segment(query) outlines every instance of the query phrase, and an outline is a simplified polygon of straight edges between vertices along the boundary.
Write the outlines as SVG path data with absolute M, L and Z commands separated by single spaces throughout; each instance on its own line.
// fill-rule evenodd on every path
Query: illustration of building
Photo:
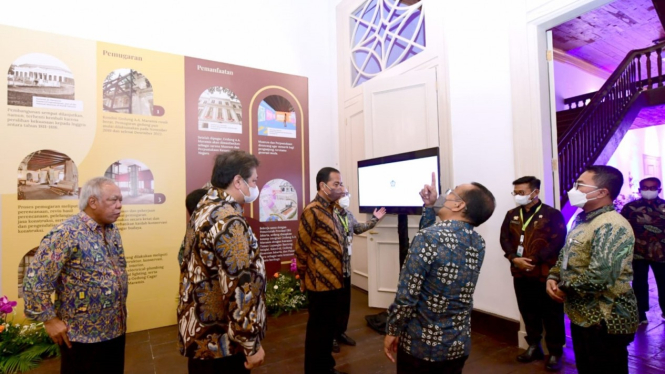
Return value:
M 120 189 L 123 196 L 123 204 L 154 204 L 154 179 L 151 170 L 145 165 L 138 161 L 129 159 L 123 159 L 115 162 L 108 167 L 104 175 L 106 177 L 114 180 Z
M 149 80 L 141 73 L 135 70 L 127 69 L 119 69 L 110 73 L 106 78 L 103 84 L 103 110 L 107 112 L 147 115 L 152 115 L 153 109 L 153 89 Z
M 18 170 L 18 199 L 25 200 L 77 199 L 78 187 L 78 171 L 76 166 L 72 160 L 66 155 L 52 150 L 42 150 L 29 154 L 20 164 Z
M 242 107 L 240 102 L 233 92 L 227 89 L 220 87 L 211 87 L 199 96 L 198 109 L 199 130 L 232 133 L 242 133 Z

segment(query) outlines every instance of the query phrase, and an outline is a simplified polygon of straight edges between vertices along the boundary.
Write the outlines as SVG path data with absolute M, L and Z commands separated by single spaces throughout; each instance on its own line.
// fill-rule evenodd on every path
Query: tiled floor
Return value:
M 352 374 L 395 373 L 394 365 L 385 358 L 382 349 L 383 337 L 367 327 L 363 317 L 368 314 L 375 314 L 381 310 L 367 308 L 367 295 L 361 291 L 354 289 L 352 295 L 352 310 L 348 334 L 357 340 L 358 347 L 342 346 L 342 352 L 335 355 L 338 369 Z M 162 328 L 128 334 L 126 352 L 126 374 L 141 373 L 178 374 L 186 372 L 186 360 L 178 354 L 175 341 L 177 333 L 174 325 Z M 304 342 L 307 313 L 301 312 L 269 319 L 267 335 L 263 343 L 266 354 L 265 365 L 252 371 L 256 374 L 273 373 L 299 374 L 303 372 Z M 524 365 L 516 362 L 515 356 L 520 353 L 520 349 L 474 331 L 472 335 L 472 351 L 464 370 L 464 374 L 477 373 L 507 374 L 512 373 L 545 373 L 543 360 Z M 650 323 L 639 328 L 634 343 L 629 346 L 631 373 L 642 374 L 665 373 L 665 322 L 662 318 L 656 295 L 655 283 L 652 278 L 651 302 L 652 308 L 648 315 Z M 569 328 L 562 373 L 576 373 Z M 52 359 L 46 361 L 30 374 L 47 374 L 59 372 L 59 359 Z

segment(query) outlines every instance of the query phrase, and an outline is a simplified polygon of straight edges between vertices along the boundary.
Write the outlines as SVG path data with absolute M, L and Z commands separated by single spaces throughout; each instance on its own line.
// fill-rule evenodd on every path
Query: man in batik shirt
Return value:
M 387 334 L 384 341 L 384 352 L 391 361 L 396 361 L 392 353 L 397 352 L 397 373 L 461 373 L 471 348 L 470 317 L 473 305 L 473 295 L 485 253 L 485 241 L 474 229 L 491 217 L 495 207 L 495 199 L 491 192 L 479 183 L 463 184 L 437 198 L 436 180 L 433 173 L 431 185 L 426 185 L 420 193 L 424 203 L 423 213 L 420 223 L 421 230 L 414 237 L 400 275 L 397 293 L 394 303 L 390 306 L 387 324 Z M 434 223 L 437 215 L 442 222 Z
M 649 266 L 653 272 L 657 285 L 659 302 L 663 319 L 665 316 L 665 200 L 657 196 L 661 191 L 661 180 L 652 177 L 644 179 L 640 182 L 640 193 L 642 198 L 625 205 L 621 213 L 630 223 L 633 229 L 636 241 L 634 249 L 633 266 L 634 275 L 633 286 L 638 305 L 639 323 L 648 323 L 646 313 L 649 309 L 649 285 L 648 280 Z
M 127 319 L 126 304 L 128 282 L 125 256 L 119 231 L 114 223 L 119 217 L 122 206 L 122 193 L 111 178 L 98 177 L 87 182 L 81 189 L 79 203 L 80 212 L 54 227 L 42 240 L 38 250 L 28 269 L 24 281 L 25 314 L 29 318 L 43 322 L 47 333 L 60 346 L 61 358 L 61 373 L 123 373 L 124 367 L 126 323 Z M 50 298 L 55 292 L 55 304 Z
M 628 221 L 617 212 L 613 204 L 622 187 L 623 177 L 620 171 L 610 166 L 595 165 L 590 167 L 579 177 L 572 190 L 568 192 L 570 204 L 584 209 L 576 218 L 574 227 L 569 233 L 556 265 L 552 267 L 546 285 L 548 294 L 556 301 L 564 303 L 564 310 L 571 322 L 571 332 L 578 373 L 628 373 L 628 357 L 627 346 L 633 339 L 638 324 L 637 303 L 631 284 L 634 235 Z
M 259 163 L 255 156 L 243 151 L 229 151 L 217 156 L 211 179 L 212 186 L 198 204 L 188 225 L 180 279 L 180 298 L 177 310 L 179 346 L 181 353 L 188 358 L 188 373 L 246 373 L 263 362 L 264 352 L 261 343 L 265 333 L 266 323 L 265 289 L 266 283 L 264 262 L 260 254 L 257 240 L 243 215 L 243 204 L 250 203 L 258 198 L 257 175 L 256 169 Z

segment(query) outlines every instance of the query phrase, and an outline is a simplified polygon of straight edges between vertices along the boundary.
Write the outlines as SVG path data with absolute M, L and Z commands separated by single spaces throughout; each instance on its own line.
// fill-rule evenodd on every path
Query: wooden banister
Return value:
M 650 47 L 629 52 L 621 63 L 608 79 L 598 92 L 594 94 L 588 104 L 584 105 L 584 109 L 564 134 L 560 134 L 558 141 L 559 180 L 562 206 L 568 201 L 567 191 L 571 189 L 575 181 L 585 168 L 595 163 L 601 153 L 612 137 L 627 111 L 640 94 L 663 86 L 662 67 L 663 62 L 661 56 L 665 42 Z M 652 73 L 652 63 L 656 66 L 658 76 L 654 77 Z

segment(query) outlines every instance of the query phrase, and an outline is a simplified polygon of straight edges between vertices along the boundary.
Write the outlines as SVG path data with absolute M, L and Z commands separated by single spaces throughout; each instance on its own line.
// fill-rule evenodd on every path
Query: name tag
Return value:
M 562 262 L 562 269 L 567 270 L 568 264 L 568 253 L 565 253 Z
M 522 257 L 523 256 L 524 248 L 522 245 L 520 245 L 517 247 L 517 251 L 516 254 L 518 257 Z

